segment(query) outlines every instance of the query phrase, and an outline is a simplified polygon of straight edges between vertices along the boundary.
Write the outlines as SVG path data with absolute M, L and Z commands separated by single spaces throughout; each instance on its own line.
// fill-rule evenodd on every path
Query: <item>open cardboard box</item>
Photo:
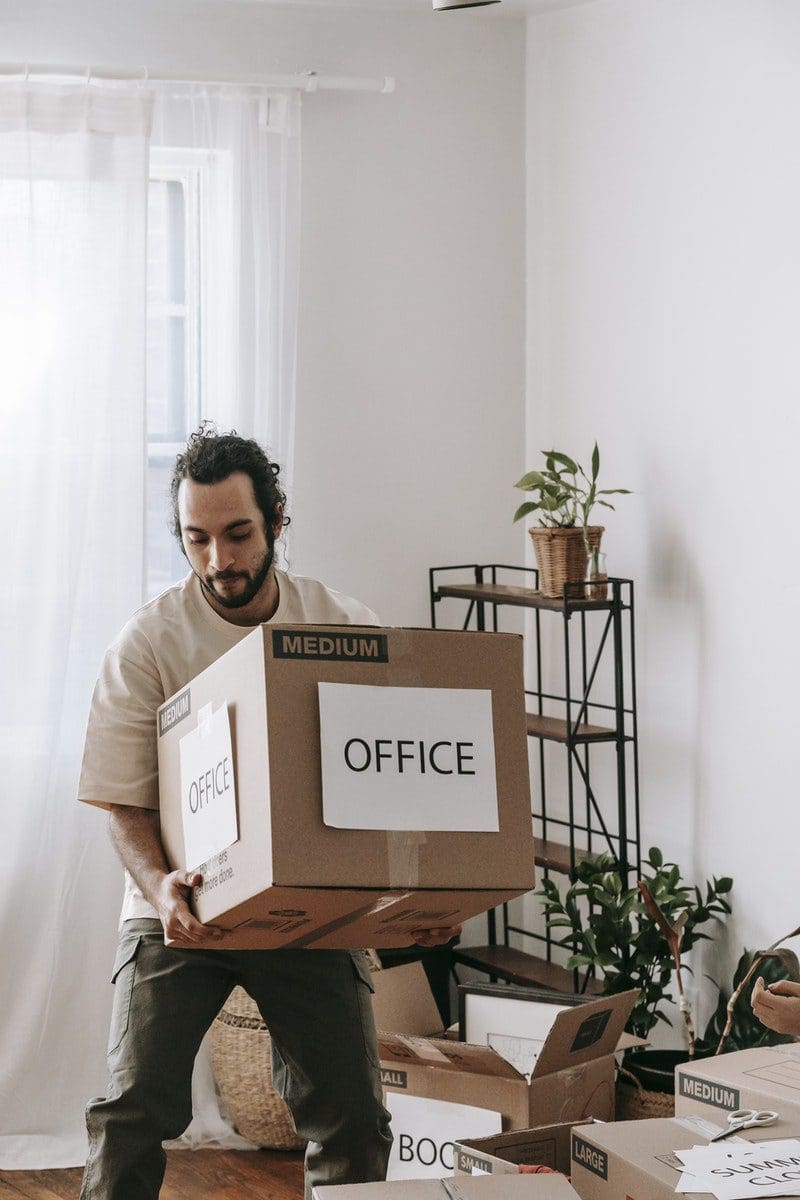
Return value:
M 556 1013 L 529 1078 L 489 1045 L 475 1045 L 443 1037 L 437 1010 L 420 963 L 373 973 L 374 1007 L 378 1027 L 381 1068 L 387 1106 L 392 1110 L 395 1139 L 392 1170 L 429 1168 L 431 1174 L 452 1169 L 454 1162 L 453 1142 L 467 1137 L 489 1135 L 511 1130 L 528 1130 L 538 1125 L 590 1119 L 612 1120 L 614 1113 L 615 1051 L 632 1042 L 623 1032 L 638 995 L 635 991 L 589 1001 L 540 992 L 538 1002 Z M 467 1116 L 472 1120 L 478 1109 L 484 1112 L 487 1126 L 478 1132 L 467 1127 Z M 512 1002 L 518 989 L 508 989 Z
M 516 635 L 346 626 L 265 626 L 251 632 L 158 710 L 158 746 L 161 834 L 170 867 L 201 870 L 204 884 L 193 892 L 193 908 L 199 919 L 230 931 L 219 945 L 234 947 L 389 948 L 414 944 L 413 930 L 460 923 L 532 888 L 534 877 L 521 638 Z M 225 838 L 210 823 L 226 812 Z M 409 828 L 412 812 L 421 828 Z
M 540 1165 L 550 1167 L 568 1176 L 570 1171 L 571 1133 L 577 1123 L 569 1121 L 526 1130 L 513 1131 L 487 1137 L 459 1140 L 455 1143 L 454 1174 L 459 1175 L 518 1174 L 520 1165 Z
M 520 1176 L 513 1180 L 485 1178 L 463 1179 L 458 1181 L 457 1189 L 445 1180 L 404 1180 L 381 1183 L 316 1187 L 313 1191 L 313 1200 L 576 1200 L 577 1194 L 564 1176 Z
M 578 1126 L 572 1131 L 571 1181 L 581 1200 L 674 1200 L 682 1166 L 673 1152 L 705 1144 L 725 1125 L 725 1114 L 720 1114 L 719 1123 L 699 1117 L 679 1117 Z M 752 1143 L 784 1138 L 794 1138 L 800 1135 L 800 1126 L 796 1120 L 782 1120 L 769 1127 L 741 1131 L 740 1136 Z M 684 1193 L 686 1200 L 709 1200 L 709 1193 Z
M 727 1114 L 739 1108 L 774 1109 L 786 1120 L 792 1120 L 800 1130 L 800 1044 L 786 1045 L 742 1050 L 682 1064 L 676 1069 L 675 1110 L 677 1116 L 699 1116 L 724 1124 Z

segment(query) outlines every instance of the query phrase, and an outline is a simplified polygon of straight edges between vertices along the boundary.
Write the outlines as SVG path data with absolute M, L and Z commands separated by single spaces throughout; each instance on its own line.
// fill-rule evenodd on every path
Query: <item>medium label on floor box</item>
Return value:
M 680 1073 L 680 1095 L 697 1100 L 702 1103 L 726 1110 L 732 1111 L 740 1108 L 740 1094 L 739 1089 L 683 1073 Z

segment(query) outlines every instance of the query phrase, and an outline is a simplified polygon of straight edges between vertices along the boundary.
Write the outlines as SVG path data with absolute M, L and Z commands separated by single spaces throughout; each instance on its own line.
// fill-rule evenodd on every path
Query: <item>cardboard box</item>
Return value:
M 455 1141 L 454 1171 L 455 1175 L 518 1174 L 520 1164 L 548 1166 L 569 1176 L 571 1164 L 571 1131 L 579 1122 L 564 1122 L 526 1130 L 510 1132 L 488 1137 Z
M 727 1113 L 745 1107 L 777 1110 L 784 1119 L 792 1120 L 800 1127 L 800 1045 L 790 1044 L 780 1046 L 743 1050 L 683 1064 L 676 1069 L 675 1115 L 700 1116 L 724 1124 Z
M 481 1178 L 469 1179 L 462 1178 L 457 1181 L 439 1180 L 408 1180 L 356 1185 L 322 1186 L 313 1189 L 313 1200 L 575 1200 L 577 1194 L 564 1176 L 519 1176 L 514 1179 Z
M 158 740 L 162 839 L 171 867 L 201 870 L 205 883 L 193 894 L 197 918 L 233 931 L 221 944 L 233 947 L 315 946 L 329 949 L 412 945 L 414 929 L 459 923 L 532 888 L 534 880 L 521 638 L 515 635 L 422 630 L 264 625 L 256 629 L 160 707 Z M 205 825 L 225 805 L 235 825 L 201 862 Z
M 572 1131 L 571 1172 L 572 1185 L 582 1200 L 672 1200 L 683 1167 L 673 1152 L 705 1144 L 725 1123 L 724 1115 L 719 1123 L 699 1117 L 681 1117 L 578 1126 Z M 795 1121 L 782 1120 L 772 1126 L 758 1130 L 743 1130 L 739 1136 L 753 1142 L 796 1137 L 800 1134 L 800 1125 Z M 685 1193 L 686 1200 L 708 1200 L 708 1193 Z
M 426 1009 L 419 994 L 428 989 L 420 963 L 376 973 L 374 1002 L 386 1104 L 393 1112 L 394 1143 L 391 1173 L 404 1169 L 444 1173 L 453 1167 L 456 1141 L 513 1130 L 528 1130 L 543 1123 L 578 1122 L 591 1118 L 614 1118 L 615 1052 L 638 993 L 632 992 L 579 1003 L 562 1010 L 561 1002 L 570 997 L 554 996 L 558 1010 L 531 1075 L 527 1077 L 491 1047 L 426 1036 L 438 1023 L 432 996 Z M 476 1110 L 482 1110 L 495 1126 L 471 1131 L 465 1118 L 474 1119 Z M 394 1000 L 386 995 L 398 970 L 404 972 Z M 394 1020 L 405 1032 L 385 1031 Z M 463 1106 L 463 1116 L 457 1107 L 439 1112 L 438 1105 Z M 416 982 L 408 968 L 418 967 Z

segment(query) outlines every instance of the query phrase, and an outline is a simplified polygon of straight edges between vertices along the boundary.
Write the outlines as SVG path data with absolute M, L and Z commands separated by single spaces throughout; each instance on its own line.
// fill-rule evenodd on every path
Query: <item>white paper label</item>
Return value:
M 499 829 L 492 715 L 491 691 L 480 689 L 415 688 L 319 683 L 323 809 L 324 823 L 334 828 L 390 830 L 495 832 Z
M 198 726 L 180 738 L 181 811 L 187 871 L 193 870 L 234 843 L 238 837 L 236 798 L 228 705 L 224 703 L 213 713 L 208 705 L 198 714 Z
M 454 1141 L 489 1136 L 502 1132 L 502 1119 L 500 1113 L 475 1107 L 437 1100 L 425 1099 L 397 1092 L 386 1092 L 385 1103 L 392 1116 L 393 1144 L 389 1161 L 387 1179 L 441 1178 L 452 1175 L 454 1162 Z

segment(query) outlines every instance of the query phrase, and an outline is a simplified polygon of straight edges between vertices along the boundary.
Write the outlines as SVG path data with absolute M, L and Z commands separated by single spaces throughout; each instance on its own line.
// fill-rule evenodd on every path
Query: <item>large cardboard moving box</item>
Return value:
M 800 1128 L 800 1045 L 789 1044 L 773 1047 L 743 1050 L 683 1064 L 676 1069 L 675 1107 L 676 1115 L 695 1115 L 724 1124 L 727 1113 L 740 1108 L 775 1109 L 784 1119 L 793 1120 Z
M 683 1169 L 674 1152 L 705 1144 L 726 1124 L 724 1114 L 719 1123 L 698 1117 L 681 1117 L 578 1126 L 572 1131 L 571 1172 L 572 1185 L 582 1200 L 674 1200 L 676 1187 Z M 797 1137 L 800 1129 L 796 1121 L 783 1121 L 759 1130 L 743 1130 L 740 1136 L 751 1142 Z M 709 1200 L 709 1193 L 683 1193 L 687 1200 Z
M 200 870 L 205 880 L 193 895 L 197 918 L 232 931 L 221 944 L 244 947 L 309 946 L 329 948 L 385 947 L 411 944 L 413 929 L 458 923 L 532 888 L 534 881 L 521 639 L 515 635 L 339 626 L 265 626 L 253 631 L 161 707 L 157 721 L 162 840 L 171 867 Z

